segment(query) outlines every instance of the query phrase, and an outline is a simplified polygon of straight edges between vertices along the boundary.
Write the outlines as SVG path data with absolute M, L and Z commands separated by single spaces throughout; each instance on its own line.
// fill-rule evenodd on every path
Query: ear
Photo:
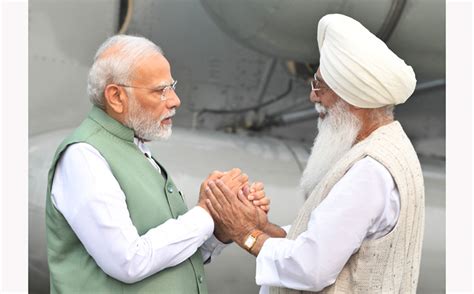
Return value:
M 108 108 L 119 114 L 123 114 L 125 110 L 128 97 L 126 93 L 123 88 L 117 85 L 113 84 L 108 84 L 104 90 L 104 95 L 106 104 Z

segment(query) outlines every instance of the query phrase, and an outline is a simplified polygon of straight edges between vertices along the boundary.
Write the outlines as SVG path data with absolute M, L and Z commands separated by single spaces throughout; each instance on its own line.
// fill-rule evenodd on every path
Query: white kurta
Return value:
M 52 203 L 63 215 L 88 252 L 103 271 L 112 277 L 126 283 L 137 282 L 166 268 L 174 266 L 186 260 L 200 248 L 205 261 L 219 254 L 225 245 L 217 240 L 213 235 L 214 225 L 212 217 L 198 205 L 176 219 L 171 219 L 140 236 L 131 220 L 126 202 L 126 198 L 117 181 L 114 177 L 108 164 L 98 151 L 90 145 L 85 143 L 78 143 L 69 147 L 58 162 L 52 186 Z M 143 153 L 147 155 L 151 164 L 160 172 L 159 168 L 151 158 L 150 152 L 146 145 L 136 139 L 135 143 Z
M 385 235 L 396 225 L 400 210 L 400 197 L 392 177 L 384 166 L 370 157 L 365 157 L 354 164 L 335 186 L 317 208 L 313 210 L 306 231 L 301 234 L 294 240 L 279 238 L 270 238 L 264 244 L 256 260 L 256 284 L 261 285 L 260 294 L 265 294 L 269 292 L 269 286 L 284 287 L 294 289 L 312 291 L 319 291 L 334 282 L 351 255 L 358 250 L 364 239 L 375 239 Z

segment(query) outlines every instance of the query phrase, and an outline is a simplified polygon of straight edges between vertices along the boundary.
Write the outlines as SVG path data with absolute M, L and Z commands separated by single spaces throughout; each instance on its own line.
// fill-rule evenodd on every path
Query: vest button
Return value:
M 173 188 L 170 184 L 167 188 L 167 189 L 169 193 L 173 193 Z
M 203 278 L 200 274 L 198 278 L 199 283 L 202 283 L 203 282 Z

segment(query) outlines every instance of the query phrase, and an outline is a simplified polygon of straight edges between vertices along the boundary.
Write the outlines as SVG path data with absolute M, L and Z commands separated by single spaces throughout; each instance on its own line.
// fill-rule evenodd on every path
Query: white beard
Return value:
M 310 156 L 300 182 L 301 187 L 306 197 L 308 197 L 316 186 L 322 179 L 334 164 L 346 154 L 352 147 L 361 128 L 361 123 L 359 119 L 349 111 L 348 105 L 339 99 L 327 112 L 324 107 L 318 103 L 315 106 L 317 112 L 326 114 L 325 119 L 318 118 L 318 133 L 315 139 Z
M 146 110 L 141 107 L 136 101 L 135 97 L 129 91 L 129 111 L 127 116 L 125 120 L 125 125 L 133 130 L 134 130 L 135 136 L 145 141 L 162 140 L 162 141 L 166 140 L 171 136 L 172 132 L 172 124 L 162 125 L 161 122 L 165 119 L 171 117 L 175 115 L 175 110 L 174 108 L 168 113 L 161 115 L 158 121 L 154 118 L 153 113 Z

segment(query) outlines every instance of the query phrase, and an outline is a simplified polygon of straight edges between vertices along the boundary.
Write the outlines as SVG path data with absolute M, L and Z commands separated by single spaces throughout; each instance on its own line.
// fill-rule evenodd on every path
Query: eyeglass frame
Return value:
M 311 80 L 311 87 L 312 91 L 317 92 L 323 89 L 327 89 L 331 90 L 324 81 L 322 81 L 318 78 L 316 74 L 314 74 L 313 78 L 315 79 Z M 320 85 L 322 84 L 323 86 Z M 327 86 L 324 86 L 325 85 Z
M 165 101 L 167 100 L 166 93 L 165 91 L 169 91 L 171 88 L 174 92 L 175 91 L 178 80 L 173 80 L 171 83 L 171 84 L 159 86 L 156 88 L 139 87 L 135 86 L 120 84 L 115 84 L 122 87 L 134 88 L 139 89 L 144 89 L 149 90 L 153 92 L 157 92 L 161 91 L 160 101 Z

